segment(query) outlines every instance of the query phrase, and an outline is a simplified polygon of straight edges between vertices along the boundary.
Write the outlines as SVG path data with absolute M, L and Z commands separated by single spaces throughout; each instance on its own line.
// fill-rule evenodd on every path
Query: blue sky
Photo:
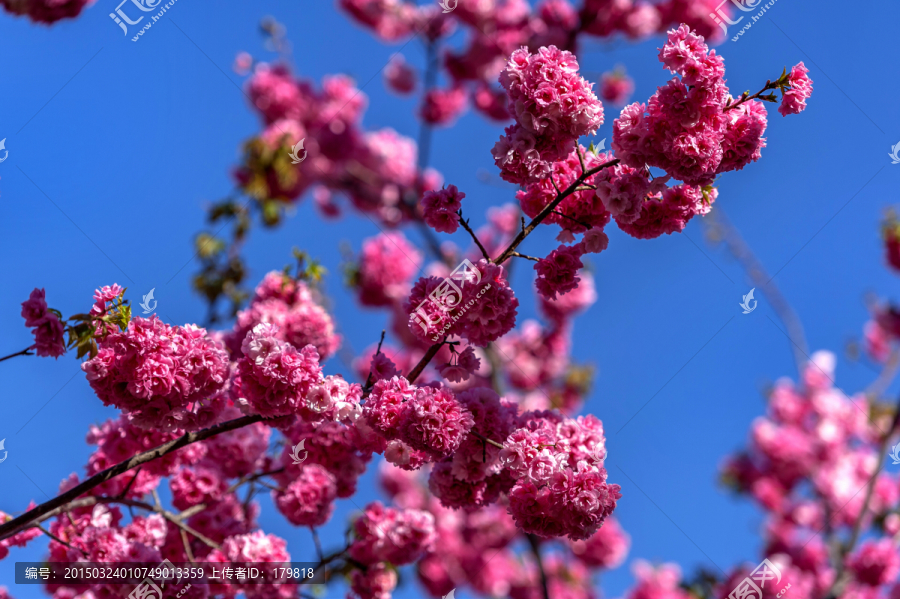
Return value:
M 118 2 L 100 0 L 78 19 L 47 28 L 1 14 L 0 33 L 6 60 L 0 61 L 0 138 L 5 137 L 9 158 L 0 165 L 0 243 L 4 272 L 0 289 L 0 356 L 30 344 L 18 307 L 33 287 L 46 287 L 49 304 L 67 314 L 86 310 L 95 287 L 116 282 L 130 287 L 132 300 L 155 287 L 161 316 L 177 325 L 203 319 L 203 302 L 190 291 L 192 237 L 203 225 L 205 205 L 230 193 L 229 169 L 236 163 L 240 144 L 260 128 L 230 67 L 239 50 L 269 60 L 256 24 L 268 13 L 286 24 L 298 73 L 315 80 L 328 73 L 352 74 L 368 96 L 367 127 L 391 127 L 415 139 L 414 102 L 387 94 L 378 74 L 395 48 L 376 41 L 323 0 L 200 3 L 180 0 L 135 44 L 107 17 Z M 631 558 L 678 562 L 686 572 L 758 561 L 760 513 L 746 501 L 730 497 L 715 482 L 722 458 L 744 445 L 750 422 L 765 409 L 760 389 L 780 376 L 796 376 L 789 345 L 765 296 L 754 313 L 744 315 L 737 304 L 752 285 L 728 254 L 705 241 L 705 225 L 696 218 L 683 234 L 650 241 L 634 240 L 610 226 L 610 249 L 593 259 L 599 300 L 576 324 L 574 358 L 597 366 L 596 384 L 584 410 L 601 417 L 607 429 L 610 479 L 624 488 L 616 514 L 632 538 Z M 732 92 L 755 91 L 786 67 L 804 59 L 816 86 L 806 113 L 785 119 L 772 109 L 762 161 L 721 177 L 719 202 L 799 314 L 812 350 L 829 349 L 839 354 L 838 383 L 848 394 L 864 387 L 874 376 L 870 367 L 844 358 L 845 343 L 858 336 L 867 317 L 864 294 L 895 295 L 896 279 L 884 269 L 877 226 L 885 208 L 894 202 L 900 171 L 886 155 L 900 137 L 900 81 L 893 75 L 899 5 L 883 0 L 867 3 L 864 13 L 848 3 L 780 0 L 737 41 L 720 44 Z M 10 456 L 0 466 L 0 510 L 19 513 L 31 499 L 45 501 L 70 472 L 81 473 L 90 451 L 84 440 L 88 425 L 115 416 L 92 394 L 72 355 L 58 359 L 19 358 L 0 364 L 0 432 Z M 288 262 L 293 245 L 320 257 L 330 272 L 326 284 L 347 347 L 358 352 L 376 340 L 386 321 L 381 313 L 359 309 L 341 282 L 339 243 L 346 239 L 357 251 L 362 239 L 379 232 L 367 219 L 355 216 L 323 224 L 307 199 L 279 230 L 252 233 L 246 251 L 253 281 Z M 511 189 L 481 182 L 478 171 L 495 172 L 489 150 L 501 131 L 470 112 L 453 128 L 436 131 L 431 164 L 467 194 L 467 211 L 479 225 L 485 208 L 514 200 Z M 623 63 L 636 81 L 635 99 L 645 99 L 668 78 L 656 58 L 659 37 L 640 44 L 589 42 L 581 52 L 582 70 L 594 76 Z M 294 560 L 313 556 L 308 531 L 291 528 L 264 500 L 262 525 L 288 539 Z M 377 495 L 371 467 L 356 498 L 343 501 L 324 535 L 326 545 L 337 546 L 348 514 Z M 0 561 L 0 580 L 19 599 L 41 596 L 40 588 L 12 586 L 12 562 L 41 559 L 42 542 Z M 535 317 L 529 269 L 515 269 L 521 317 Z M 627 566 L 602 577 L 604 595 L 619 597 L 632 580 Z M 530 237 L 522 251 L 543 256 L 554 246 L 555 226 Z M 410 63 L 423 64 L 422 48 L 414 41 L 403 51 Z M 610 106 L 598 138 L 610 137 L 614 109 Z M 329 373 L 345 370 L 336 357 L 326 365 Z M 412 584 L 396 597 L 420 597 Z

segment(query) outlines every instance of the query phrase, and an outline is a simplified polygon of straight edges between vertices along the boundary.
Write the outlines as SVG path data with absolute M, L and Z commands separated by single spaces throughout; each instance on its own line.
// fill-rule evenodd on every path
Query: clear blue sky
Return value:
M 136 44 L 127 39 L 107 16 L 118 2 L 100 0 L 79 18 L 47 29 L 0 13 L 1 62 L 0 133 L 10 154 L 0 166 L 0 243 L 3 268 L 0 286 L 0 356 L 30 344 L 18 307 L 33 287 L 46 287 L 49 304 L 67 314 L 87 310 L 93 288 L 114 282 L 130 286 L 132 300 L 155 286 L 161 317 L 178 324 L 202 320 L 204 304 L 190 291 L 192 238 L 204 223 L 204 204 L 227 195 L 240 144 L 259 129 L 230 67 L 238 50 L 269 59 L 256 26 L 267 13 L 286 23 L 299 73 L 317 80 L 329 72 L 355 76 L 369 98 L 366 126 L 390 127 L 415 138 L 414 103 L 387 94 L 377 73 L 394 50 L 352 24 L 327 0 L 179 2 Z M 744 444 L 750 421 L 765 410 L 759 388 L 782 375 L 796 375 L 787 341 L 769 319 L 778 321 L 764 296 L 753 314 L 743 315 L 737 304 L 752 285 L 728 255 L 704 242 L 704 226 L 696 218 L 683 234 L 650 241 L 632 240 L 610 225 L 610 249 L 594 259 L 599 299 L 576 327 L 574 356 L 599 368 L 595 386 L 585 409 L 603 419 L 608 435 L 610 479 L 624 488 L 616 514 L 633 539 L 630 558 L 677 562 L 687 571 L 758 560 L 760 513 L 747 502 L 729 497 L 715 482 L 721 458 Z M 886 155 L 900 137 L 900 88 L 895 61 L 900 6 L 887 0 L 868 2 L 864 11 L 844 2 L 780 0 L 739 41 L 720 44 L 732 91 L 755 90 L 786 67 L 805 60 L 816 88 L 805 114 L 784 119 L 772 109 L 762 161 L 721 178 L 719 201 L 799 313 L 812 349 L 831 349 L 839 353 L 838 382 L 848 394 L 862 388 L 874 376 L 867 367 L 844 359 L 843 348 L 867 320 L 863 293 L 897 294 L 896 279 L 883 268 L 877 226 L 883 210 L 895 200 L 900 170 Z M 81 474 L 90 451 L 84 440 L 88 425 L 116 415 L 92 394 L 72 355 L 59 359 L 20 358 L 0 364 L 0 433 L 10 457 L 0 465 L 0 511 L 21 512 L 30 500 L 45 501 L 71 471 Z M 331 271 L 326 284 L 347 346 L 358 351 L 375 341 L 385 322 L 381 313 L 359 310 L 340 280 L 338 242 L 348 240 L 357 251 L 361 240 L 378 232 L 368 220 L 355 216 L 322 225 L 307 199 L 277 232 L 253 233 L 246 249 L 253 280 L 286 263 L 295 244 L 320 258 Z M 469 113 L 453 129 L 436 132 L 431 164 L 467 193 L 468 215 L 513 199 L 512 190 L 479 182 L 479 169 L 495 172 L 489 152 L 500 129 Z M 624 63 L 636 81 L 635 99 L 644 99 L 668 77 L 656 58 L 659 37 L 638 45 L 594 42 L 583 49 L 582 70 L 596 74 Z M 296 560 L 313 556 L 308 532 L 292 528 L 264 502 L 262 526 L 287 538 Z M 0 561 L 0 580 L 19 599 L 41 596 L 40 588 L 12 586 L 12 562 L 41 559 L 43 542 Z M 522 317 L 534 316 L 529 268 L 516 271 Z M 603 594 L 617 598 L 632 581 L 626 566 L 604 577 Z M 354 503 L 344 499 L 324 537 L 334 547 Z M 527 241 L 527 253 L 546 255 L 556 231 L 548 228 Z M 372 467 L 354 501 L 359 507 L 377 495 Z M 422 49 L 414 42 L 403 52 L 412 63 L 422 64 Z M 598 137 L 610 137 L 613 108 Z M 326 365 L 330 373 L 344 369 L 336 357 Z M 419 597 L 411 586 L 396 596 Z

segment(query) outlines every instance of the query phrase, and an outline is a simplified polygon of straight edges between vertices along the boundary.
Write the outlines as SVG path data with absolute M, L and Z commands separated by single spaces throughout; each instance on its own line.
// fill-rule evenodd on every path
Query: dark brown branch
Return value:
M 262 415 L 247 416 L 224 422 L 209 428 L 185 434 L 179 438 L 137 455 L 90 477 L 78 485 L 54 498 L 5 523 L 0 526 L 0 540 L 5 539 L 28 527 L 42 516 L 60 508 L 64 511 L 66 505 L 92 489 L 115 477 L 143 464 L 152 461 L 186 446 L 228 431 L 237 429 L 263 420 Z
M 28 356 L 33 355 L 30 350 L 35 346 L 31 346 L 22 351 L 5 356 L 0 358 L 0 362 L 19 356 Z
M 485 259 L 489 262 L 492 261 L 488 253 L 469 224 L 469 222 L 462 217 L 462 213 L 461 209 L 458 213 L 460 219 L 460 223 L 464 229 L 468 232 L 480 250 Z
M 486 443 L 490 444 L 500 449 L 504 449 L 504 445 L 492 439 L 486 437 L 473 430 L 469 432 L 476 437 L 480 439 Z
M 548 580 L 540 552 L 540 541 L 534 534 L 527 534 L 526 536 L 533 555 L 537 563 L 543 595 L 543 599 L 550 599 Z
M 727 104 L 723 109 L 723 113 L 738 107 L 748 101 L 756 99 L 761 99 L 770 102 L 777 102 L 776 97 L 774 93 L 766 95 L 762 95 L 765 91 L 777 89 L 780 87 L 779 82 L 782 80 L 780 79 L 774 83 L 767 79 L 766 85 L 759 91 L 753 95 L 749 95 L 749 91 L 744 92 L 736 102 Z
M 422 372 L 428 364 L 434 357 L 442 346 L 444 342 L 440 342 L 433 345 L 428 349 L 423 357 L 415 367 L 409 373 L 406 378 L 411 383 L 415 381 L 416 379 Z
M 584 181 L 605 168 L 616 165 L 620 162 L 619 159 L 614 159 L 591 169 L 585 172 L 579 177 L 565 190 L 557 195 L 548 205 L 544 207 L 538 215 L 516 236 L 509 246 L 495 261 L 496 264 L 501 264 L 507 260 L 522 242 L 563 200 L 574 192 Z
M 518 252 L 513 252 L 512 251 L 511 256 L 516 257 L 527 259 L 532 261 L 539 262 L 540 260 L 539 258 L 528 255 L 522 254 Z

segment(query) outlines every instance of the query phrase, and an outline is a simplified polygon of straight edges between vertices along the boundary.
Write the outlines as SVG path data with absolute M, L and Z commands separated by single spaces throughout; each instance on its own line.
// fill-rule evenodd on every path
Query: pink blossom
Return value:
M 459 192 L 456 186 L 452 184 L 438 191 L 430 191 L 425 193 L 421 202 L 425 223 L 439 232 L 453 233 L 458 229 L 460 217 L 457 213 L 461 208 L 461 202 L 466 193 Z
M 630 545 L 630 537 L 622 528 L 615 518 L 609 517 L 596 533 L 586 540 L 569 542 L 569 547 L 578 559 L 588 566 L 596 568 L 611 569 L 616 568 L 624 562 Z
M 460 86 L 448 89 L 432 89 L 425 94 L 420 112 L 420 116 L 425 123 L 436 125 L 450 125 L 465 110 L 467 103 L 467 95 L 465 89 Z
M 66 345 L 64 339 L 65 328 L 59 316 L 48 308 L 45 299 L 45 290 L 35 288 L 31 293 L 29 299 L 22 303 L 21 315 L 25 318 L 26 326 L 31 327 L 36 342 L 30 349 L 35 349 L 38 356 L 57 358 L 66 352 Z
M 336 497 L 336 480 L 334 476 L 319 464 L 311 463 L 304 465 L 300 471 L 299 477 L 293 480 L 286 488 L 272 492 L 273 500 L 278 510 L 295 526 L 321 526 L 328 521 L 334 508 L 334 501 Z
M 784 116 L 791 114 L 797 114 L 803 111 L 806 107 L 806 101 L 811 95 L 813 90 L 812 81 L 807 74 L 809 72 L 802 61 L 793 67 L 788 77 L 789 89 L 783 91 L 782 101 L 778 110 Z
M 391 599 L 392 591 L 396 588 L 398 580 L 396 571 L 382 563 L 375 563 L 364 570 L 354 569 L 350 579 L 351 591 L 350 599 Z
M 384 73 L 385 84 L 393 91 L 399 94 L 404 95 L 411 93 L 415 88 L 417 79 L 415 71 L 405 60 L 402 54 L 397 54 L 388 64 L 385 68 Z
M 309 345 L 314 346 L 323 362 L 340 347 L 341 337 L 336 333 L 332 316 L 317 302 L 313 291 L 302 281 L 295 281 L 280 272 L 270 272 L 262 281 L 249 306 L 238 314 L 233 330 L 226 335 L 225 341 L 234 358 L 239 356 L 242 343 L 250 330 L 262 322 L 277 326 L 276 337 L 299 349 Z
M 512 183 L 525 184 L 539 181 L 550 173 L 553 163 L 566 157 L 572 150 L 578 138 L 595 132 L 603 122 L 603 107 L 591 89 L 592 85 L 578 75 L 578 63 L 573 54 L 552 45 L 541 48 L 533 55 L 525 47 L 514 51 L 500 77 L 500 82 L 509 94 L 508 108 L 516 120 L 516 125 L 506 128 L 505 134 L 492 150 L 496 165 L 501 169 L 501 177 Z
M 173 505 L 180 510 L 185 510 L 189 507 L 203 503 L 212 503 L 219 500 L 224 494 L 227 489 L 227 483 L 216 469 L 202 466 L 181 468 L 170 478 L 169 483 L 173 499 Z
M 547 257 L 540 260 L 535 264 L 534 268 L 537 274 L 536 287 L 541 296 L 551 300 L 556 299 L 557 294 L 565 294 L 578 286 L 579 278 L 577 272 L 583 265 L 580 259 L 582 255 L 582 247 L 577 246 L 561 246 L 551 252 Z
M 226 382 L 228 375 L 227 353 L 207 336 L 206 330 L 193 325 L 169 326 L 153 315 L 149 320 L 139 317 L 132 319 L 125 331 L 113 333 L 99 342 L 100 351 L 96 357 L 81 365 L 91 387 L 105 405 L 114 405 L 124 411 L 137 425 L 145 427 L 159 427 L 164 430 L 189 429 L 203 423 L 198 419 L 204 408 L 216 404 L 223 407 L 214 397 Z
M 0 0 L 0 6 L 12 14 L 21 15 L 27 15 L 31 21 L 39 23 L 50 24 L 63 19 L 77 17 L 85 7 L 92 5 L 96 0 Z
M 284 473 L 275 476 L 284 487 L 296 479 L 302 469 L 311 464 L 320 465 L 334 477 L 336 496 L 341 498 L 350 497 L 356 492 L 358 478 L 365 472 L 367 463 L 371 460 L 372 455 L 371 451 L 366 451 L 356 442 L 353 425 L 328 420 L 316 424 L 300 421 L 295 422 L 284 434 L 291 441 L 283 450 L 279 462 L 284 468 Z M 291 457 L 292 447 L 300 444 L 304 445 L 301 455 L 306 456 L 301 465 L 294 464 Z
M 615 70 L 617 71 L 603 73 L 601 80 L 601 88 L 600 95 L 603 100 L 610 102 L 615 105 L 621 106 L 626 104 L 634 89 L 634 81 L 622 70 Z
M 313 386 L 321 380 L 321 370 L 318 353 L 309 345 L 300 350 L 278 338 L 278 328 L 269 324 L 260 324 L 248 333 L 242 344 L 243 357 L 238 361 L 237 374 L 240 378 L 239 391 L 241 408 L 269 417 L 285 416 L 293 414 L 304 414 L 309 417 L 315 417 L 316 409 L 309 402 L 309 395 Z
M 380 502 L 376 501 L 367 505 L 363 512 L 353 525 L 355 538 L 348 552 L 351 557 L 365 565 L 369 565 L 379 562 L 389 562 L 397 566 L 414 562 L 431 549 L 436 540 L 434 517 L 430 513 L 412 509 L 399 510 L 384 507 Z
M 504 267 L 482 260 L 473 265 L 476 271 L 467 268 L 466 281 L 459 281 L 461 297 L 454 295 L 446 298 L 445 303 L 438 304 L 429 298 L 433 291 L 443 284 L 442 279 L 433 276 L 420 278 L 414 285 L 410 296 L 403 306 L 409 318 L 409 329 L 422 341 L 432 343 L 437 341 L 444 335 L 458 335 L 468 340 L 472 345 L 483 347 L 507 333 L 515 324 L 518 302 L 506 279 Z
M 256 531 L 252 533 L 228 537 L 224 541 L 220 549 L 214 549 L 206 559 L 210 563 L 227 565 L 243 563 L 263 563 L 278 566 L 291 562 L 291 558 L 286 548 L 287 544 L 284 540 L 272 534 L 267 534 L 262 531 Z M 231 596 L 237 593 L 244 593 L 248 599 L 287 599 L 295 594 L 295 584 L 266 584 L 259 580 L 245 579 L 245 581 L 210 583 L 210 594 L 224 593 Z
M 407 295 L 411 286 L 411 280 L 418 270 L 422 262 L 422 255 L 406 238 L 400 231 L 383 233 L 363 241 L 355 282 L 361 304 L 369 306 L 383 306 L 399 300 Z
M 848 559 L 848 567 L 858 582 L 875 587 L 895 581 L 900 570 L 900 555 L 891 539 L 885 538 L 877 541 L 865 541 Z

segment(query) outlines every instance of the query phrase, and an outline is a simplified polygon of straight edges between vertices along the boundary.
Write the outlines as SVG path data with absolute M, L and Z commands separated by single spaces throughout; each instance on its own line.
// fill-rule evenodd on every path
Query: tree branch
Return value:
M 115 477 L 136 467 L 159 458 L 193 443 L 264 420 L 263 416 L 255 415 L 239 418 L 221 423 L 209 428 L 185 434 L 179 438 L 137 455 L 90 477 L 78 485 L 54 498 L 37 506 L 20 516 L 0 525 L 0 540 L 6 539 L 29 526 L 54 510 L 65 511 L 67 505 L 90 490 Z
M 550 599 L 548 580 L 544 567 L 540 551 L 540 541 L 534 534 L 527 534 L 526 536 L 533 555 L 534 555 L 538 567 L 543 594 L 543 599 Z
M 463 227 L 470 235 L 480 250 L 485 259 L 489 262 L 492 261 L 488 253 L 470 226 L 468 221 L 464 220 L 462 216 L 462 210 L 459 210 L 458 214 L 460 218 L 460 223 Z
M 591 169 L 585 172 L 579 177 L 567 188 L 562 192 L 557 194 L 556 198 L 543 208 L 539 214 L 516 236 L 508 247 L 495 261 L 496 264 L 501 264 L 508 259 L 527 236 L 567 197 L 573 193 L 584 181 L 605 168 L 619 164 L 619 159 L 614 159 Z
M 26 356 L 35 355 L 29 351 L 35 346 L 30 346 L 24 350 L 0 358 L 0 362 L 19 356 Z

